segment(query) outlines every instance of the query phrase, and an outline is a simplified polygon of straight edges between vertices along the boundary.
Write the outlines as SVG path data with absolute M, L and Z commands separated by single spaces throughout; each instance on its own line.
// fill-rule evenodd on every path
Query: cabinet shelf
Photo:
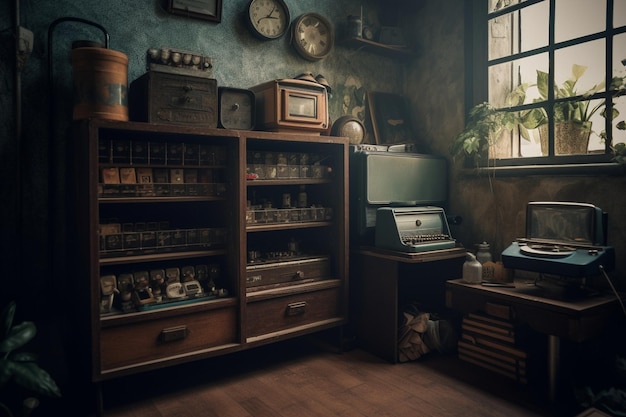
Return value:
M 188 314 L 197 312 L 214 310 L 220 308 L 233 307 L 237 305 L 238 301 L 237 297 L 226 297 L 224 298 L 202 299 L 196 300 L 183 306 L 174 306 L 157 309 L 127 313 L 114 314 L 102 316 L 100 320 L 102 328 L 112 327 L 127 324 L 138 323 L 143 321 L 178 316 L 182 313 Z
M 247 186 L 278 186 L 299 185 L 303 185 L 326 184 L 331 183 L 331 179 L 286 179 L 282 180 L 248 180 L 246 183 Z
M 219 196 L 178 196 L 176 197 L 100 197 L 98 201 L 101 204 L 124 204 L 147 203 L 190 203 L 199 202 L 222 201 L 226 198 Z
M 347 38 L 339 42 L 339 44 L 348 48 L 360 51 L 362 50 L 378 54 L 384 56 L 397 59 L 408 59 L 416 56 L 415 52 L 411 49 L 407 47 L 400 46 L 386 45 L 359 37 L 350 37 L 352 38 Z
M 251 225 L 246 227 L 246 232 L 258 232 L 278 230 L 300 229 L 309 228 L 326 227 L 330 226 L 333 222 L 322 221 L 324 222 L 314 222 L 292 223 L 279 223 L 260 225 Z
M 126 256 L 100 257 L 100 265 L 112 265 L 136 263 L 183 259 L 203 257 L 223 255 L 227 252 L 223 249 L 217 250 L 186 251 L 176 252 L 166 252 L 146 254 Z

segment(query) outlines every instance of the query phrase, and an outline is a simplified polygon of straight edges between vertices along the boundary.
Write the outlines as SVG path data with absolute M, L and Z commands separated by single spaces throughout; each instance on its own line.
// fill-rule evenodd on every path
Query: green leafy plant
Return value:
M 546 110 L 542 107 L 515 112 L 507 111 L 507 108 L 497 109 L 489 103 L 483 102 L 473 107 L 470 111 L 467 123 L 463 131 L 457 136 L 450 149 L 450 153 L 455 157 L 462 155 L 468 157 L 474 157 L 486 153 L 489 147 L 494 146 L 501 137 L 502 131 L 518 129 L 522 138 L 526 140 L 531 140 L 529 130 L 535 129 L 547 125 L 549 119 Z M 590 131 L 590 118 L 599 111 L 606 118 L 604 100 L 594 105 L 587 98 L 605 88 L 604 80 L 583 93 L 579 93 L 576 88 L 578 82 L 587 70 L 586 66 L 575 64 L 572 67 L 572 74 L 563 84 L 554 86 L 554 96 L 556 100 L 579 97 L 575 100 L 559 101 L 554 105 L 554 123 L 573 122 Z M 533 103 L 545 102 L 548 98 L 549 74 L 537 69 L 536 83 L 522 83 L 510 92 L 506 98 L 506 107 L 512 107 L 524 104 L 529 88 L 536 88 L 539 94 L 538 98 L 534 99 Z M 623 95 L 626 91 L 625 82 L 626 76 L 617 76 L 612 79 L 610 90 L 614 92 L 614 96 Z M 620 115 L 617 109 L 612 108 L 611 121 Z M 599 136 L 606 138 L 604 130 Z
M 468 121 L 464 130 L 457 136 L 450 149 L 451 154 L 455 157 L 460 155 L 469 156 L 476 156 L 484 153 L 497 142 L 501 134 L 505 130 L 511 130 L 518 122 L 513 113 L 500 111 L 487 102 L 483 102 L 473 107 L 470 111 Z
M 25 321 L 19 324 L 13 324 L 17 304 L 13 300 L 4 309 L 0 318 L 0 388 L 4 387 L 11 382 L 34 393 L 54 397 L 60 397 L 61 393 L 59 387 L 49 374 L 38 366 L 36 354 L 18 351 L 36 336 L 36 327 L 33 322 Z M 12 416 L 9 407 L 4 404 L 0 403 L 0 408 Z
M 590 101 L 582 99 L 580 100 L 558 102 L 554 106 L 554 117 L 555 123 L 564 122 L 576 122 L 581 123 L 590 121 L 591 117 L 603 106 L 603 102 L 599 103 L 592 107 Z M 572 67 L 572 74 L 563 84 L 554 86 L 554 99 L 561 99 L 581 96 L 585 98 L 604 89 L 606 82 L 602 81 L 583 93 L 579 93 L 576 89 L 576 85 L 581 77 L 585 74 L 587 67 L 575 63 Z M 533 100 L 533 102 L 545 102 L 548 98 L 548 91 L 549 75 L 545 72 L 537 70 L 536 84 L 522 83 L 507 96 L 507 104 L 511 106 L 520 105 L 524 103 L 528 89 L 536 86 L 540 97 Z M 526 129 L 533 129 L 548 123 L 548 116 L 544 108 L 536 108 L 522 113 L 520 120 Z

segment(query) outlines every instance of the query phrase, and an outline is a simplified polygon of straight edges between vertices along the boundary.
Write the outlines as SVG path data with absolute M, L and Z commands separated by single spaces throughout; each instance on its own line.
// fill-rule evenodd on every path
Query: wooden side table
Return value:
M 614 295 L 596 294 L 586 297 L 578 297 L 574 299 L 555 299 L 549 291 L 528 281 L 515 281 L 511 288 L 485 286 L 478 284 L 467 284 L 458 279 L 446 282 L 446 304 L 449 308 L 466 313 L 481 311 L 526 324 L 534 330 L 548 335 L 548 366 L 549 400 L 554 401 L 556 394 L 561 339 L 579 343 L 597 337 L 603 332 L 610 317 L 615 314 L 618 308 L 618 301 Z
M 398 363 L 398 332 L 400 311 L 405 304 L 418 301 L 426 312 L 438 312 L 445 309 L 445 289 L 446 281 L 461 276 L 466 250 L 461 247 L 417 253 L 398 252 L 368 247 L 353 251 L 350 258 L 351 324 L 358 343 L 365 349 L 393 363 Z

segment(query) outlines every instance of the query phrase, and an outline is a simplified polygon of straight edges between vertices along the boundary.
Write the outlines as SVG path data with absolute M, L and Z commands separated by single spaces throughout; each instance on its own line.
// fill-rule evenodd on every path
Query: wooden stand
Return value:
M 409 253 L 390 251 L 373 248 L 362 248 L 351 253 L 351 291 L 352 321 L 357 340 L 365 349 L 393 363 L 398 363 L 398 318 L 404 305 L 413 302 L 419 302 L 427 312 L 441 311 L 445 306 L 445 281 L 461 275 L 466 249 L 456 248 L 417 253 Z
M 533 282 L 515 281 L 513 288 L 485 286 L 465 283 L 458 279 L 449 281 L 446 285 L 446 306 L 467 313 L 481 311 L 508 319 L 514 318 L 518 322 L 527 324 L 534 330 L 548 335 L 548 359 L 549 397 L 552 402 L 555 398 L 558 373 L 561 338 L 575 342 L 582 342 L 598 336 L 603 330 L 608 320 L 617 308 L 617 300 L 615 296 L 599 294 L 571 300 L 553 298 L 546 290 L 536 286 Z

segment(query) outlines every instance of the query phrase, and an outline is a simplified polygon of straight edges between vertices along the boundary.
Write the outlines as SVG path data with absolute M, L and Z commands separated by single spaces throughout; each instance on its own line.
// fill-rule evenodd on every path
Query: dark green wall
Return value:
M 68 168 L 72 163 L 67 154 L 72 105 L 72 72 L 69 54 L 72 42 L 78 40 L 105 41 L 101 31 L 85 23 L 65 22 L 51 26 L 60 17 L 76 17 L 102 25 L 110 36 L 110 47 L 129 56 L 128 83 L 145 73 L 145 51 L 152 47 L 171 47 L 197 51 L 213 58 L 214 72 L 218 85 L 245 88 L 276 78 L 292 78 L 305 71 L 324 75 L 334 89 L 329 103 L 332 120 L 342 115 L 343 96 L 357 90 L 402 92 L 405 67 L 393 59 L 336 45 L 332 54 L 322 61 L 310 62 L 301 58 L 290 44 L 289 34 L 275 41 L 261 41 L 252 36 L 245 23 L 244 16 L 248 0 L 224 0 L 221 23 L 171 15 L 162 8 L 166 0 L 111 1 L 20 1 L 20 25 L 34 32 L 34 51 L 25 66 L 18 84 L 14 77 L 14 0 L 10 0 L 0 5 L 0 25 L 2 37 L 0 72 L 0 166 L 4 181 L 0 195 L 2 203 L 2 235 L 0 245 L 5 267 L 2 279 L 15 291 L 4 291 L 2 298 L 28 293 L 22 302 L 40 306 L 44 316 L 64 295 L 62 278 L 71 272 L 71 257 L 65 249 Z M 348 15 L 359 13 L 362 3 L 365 13 L 379 22 L 377 1 L 288 0 L 292 21 L 304 12 L 317 12 L 327 17 L 334 25 L 337 39 L 342 37 Z M 21 87 L 22 135 L 16 139 L 15 91 Z M 53 63 L 51 70 L 47 67 L 50 56 Z M 384 19 L 398 19 L 396 14 Z M 52 88 L 48 79 L 52 74 Z

